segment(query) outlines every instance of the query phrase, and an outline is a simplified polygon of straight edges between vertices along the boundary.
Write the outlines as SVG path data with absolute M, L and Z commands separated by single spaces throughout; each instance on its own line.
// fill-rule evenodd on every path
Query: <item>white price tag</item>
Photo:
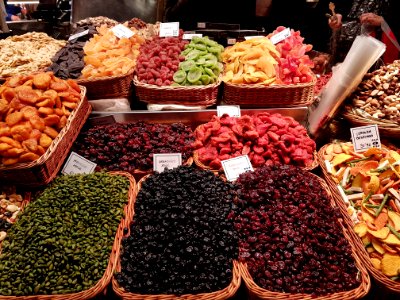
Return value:
M 204 29 L 206 28 L 206 23 L 204 22 L 198 22 L 197 24 L 197 28 Z
M 200 34 L 183 34 L 183 39 L 186 40 L 190 40 L 194 37 L 200 37 L 200 38 L 204 35 Z
M 97 165 L 91 161 L 81 156 L 74 152 L 71 152 L 71 153 L 61 172 L 63 174 L 67 174 L 71 175 L 76 174 L 89 174 L 93 173 Z
M 77 39 L 80 37 L 87 35 L 89 33 L 89 29 L 86 30 L 81 32 L 70 36 L 68 40 L 69 41 Z
M 240 117 L 241 115 L 240 106 L 238 105 L 220 105 L 222 106 L 217 106 L 217 116 L 220 117 L 224 114 L 228 114 L 231 117 Z
M 234 45 L 236 43 L 236 39 L 234 38 L 228 38 L 227 40 L 227 44 L 230 45 Z
M 247 40 L 258 38 L 263 38 L 266 36 L 245 36 L 244 39 Z
M 236 180 L 239 176 L 241 174 L 248 171 L 253 171 L 253 168 L 249 159 L 247 155 L 243 155 L 245 156 L 240 156 L 226 160 L 221 161 L 222 166 L 224 170 L 227 180 L 232 181 Z
M 381 143 L 380 139 L 378 126 L 375 124 L 376 125 L 371 125 L 352 128 L 350 129 L 351 131 L 351 135 L 355 153 L 356 152 L 361 152 L 373 147 L 377 148 L 381 148 Z
M 291 35 L 291 31 L 290 28 L 285 28 L 284 30 L 274 35 L 270 38 L 270 41 L 274 44 L 276 44 L 283 40 L 287 38 Z
M 172 169 L 182 165 L 182 157 L 181 153 L 166 153 L 164 154 L 153 154 L 153 170 L 158 172 L 162 172 L 166 169 L 164 168 L 171 169 Z
M 160 23 L 160 32 L 159 36 L 162 37 L 170 37 L 179 36 L 179 22 L 169 22 L 165 23 Z
M 121 38 L 128 38 L 132 37 L 135 33 L 125 26 L 121 24 L 117 24 L 119 25 L 114 26 L 111 30 L 114 34 L 116 37 Z

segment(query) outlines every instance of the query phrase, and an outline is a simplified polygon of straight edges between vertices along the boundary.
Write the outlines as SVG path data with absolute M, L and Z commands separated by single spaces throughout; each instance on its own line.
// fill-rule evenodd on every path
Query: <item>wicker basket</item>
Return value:
M 373 277 L 379 285 L 383 286 L 384 288 L 396 293 L 400 293 L 400 282 L 392 280 L 385 275 L 379 270 L 373 266 L 368 253 L 361 240 L 354 230 L 350 230 L 349 233 L 353 241 L 353 244 L 357 247 L 357 252 L 363 264 Z M 320 163 L 322 171 L 330 190 L 337 205 L 341 211 L 344 216 L 344 220 L 351 229 L 354 225 L 347 211 L 347 207 L 342 198 L 337 188 L 337 184 L 328 172 L 325 166 L 323 155 L 325 152 L 326 148 L 329 144 L 322 147 L 318 152 L 318 159 Z
M 17 296 L 0 296 L 0 300 L 83 300 L 90 299 L 101 293 L 106 291 L 106 289 L 112 278 L 116 265 L 117 259 L 119 256 L 121 243 L 123 236 L 123 231 L 131 217 L 136 197 L 136 181 L 131 174 L 124 172 L 109 172 L 113 175 L 124 176 L 128 178 L 130 182 L 130 187 L 129 189 L 127 203 L 124 208 L 125 217 L 121 221 L 118 227 L 107 267 L 101 279 L 91 288 L 77 293 L 69 294 L 49 295 Z
M 77 79 L 77 83 L 86 87 L 87 89 L 87 96 L 89 100 L 101 99 L 106 98 L 125 98 L 129 97 L 132 93 L 132 81 L 134 74 L 134 69 L 128 73 L 123 75 L 103 77 L 88 79 Z
M 345 237 L 349 242 L 351 246 L 353 256 L 361 278 L 361 282 L 359 286 L 353 290 L 335 293 L 317 297 L 310 294 L 297 294 L 274 292 L 264 289 L 257 285 L 252 278 L 247 268 L 246 264 L 240 263 L 239 266 L 241 274 L 249 293 L 251 299 L 282 299 L 301 300 L 299 299 L 310 300 L 314 299 L 323 300 L 340 300 L 359 299 L 365 296 L 368 292 L 371 286 L 371 282 L 368 273 L 358 255 L 359 249 L 347 229 L 347 223 L 342 224 L 343 233 Z M 335 206 L 332 195 L 325 181 L 318 177 L 321 184 L 330 196 L 331 200 L 331 205 Z M 317 177 L 316 175 L 312 174 L 310 175 Z
M 342 115 L 348 121 L 353 125 L 357 126 L 378 125 L 379 131 L 380 136 L 391 138 L 400 138 L 400 124 L 398 123 L 387 120 L 380 120 L 372 118 L 363 117 L 349 111 L 345 111 Z
M 173 104 L 180 105 L 203 106 L 211 106 L 217 103 L 218 92 L 221 82 L 220 80 L 213 84 L 201 86 L 160 86 L 147 84 L 139 82 L 137 78 L 135 77 L 133 82 L 135 87 L 137 97 L 142 101 L 151 104 Z
M 27 186 L 34 187 L 48 184 L 57 174 L 65 160 L 72 145 L 89 115 L 91 111 L 91 107 L 85 96 L 86 88 L 81 86 L 81 100 L 78 105 L 78 106 L 71 114 L 68 119 L 66 126 L 63 128 L 47 150 L 45 154 L 35 161 L 27 163 L 22 163 L 9 166 L 0 166 L 0 179 L 5 182 L 22 186 Z
M 256 107 L 260 108 L 277 107 L 285 107 L 308 106 L 312 104 L 314 100 L 314 88 L 316 80 L 311 81 L 313 82 L 299 84 L 287 85 L 255 85 L 235 84 L 224 82 L 223 89 L 223 99 L 226 104 L 240 105 L 243 107 Z
M 239 265 L 237 261 L 233 261 L 233 267 L 232 272 L 233 276 L 232 281 L 229 286 L 221 290 L 214 292 L 210 293 L 192 294 L 187 294 L 179 296 L 175 295 L 164 294 L 154 295 L 150 295 L 136 294 L 125 291 L 125 289 L 121 287 L 115 277 L 115 275 L 112 279 L 112 286 L 114 291 L 121 299 L 128 300 L 175 300 L 179 299 L 192 300 L 221 300 L 228 299 L 235 295 L 241 283 L 241 279 L 239 269 Z M 143 183 L 150 175 L 145 175 L 137 184 L 137 194 L 141 188 Z M 116 265 L 116 272 L 121 272 L 120 258 L 118 254 Z M 133 214 L 132 217 L 129 221 L 133 220 Z M 126 236 L 129 236 L 129 231 Z M 129 230 L 129 226 L 127 226 Z

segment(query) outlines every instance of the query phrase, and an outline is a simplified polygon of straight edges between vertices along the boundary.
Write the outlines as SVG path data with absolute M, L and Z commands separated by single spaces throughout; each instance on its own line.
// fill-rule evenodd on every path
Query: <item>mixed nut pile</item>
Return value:
M 0 188 L 1 193 L 0 194 L 0 243 L 7 237 L 7 232 L 15 222 L 18 215 L 21 209 L 23 203 L 23 199 L 22 195 L 16 193 L 15 188 Z

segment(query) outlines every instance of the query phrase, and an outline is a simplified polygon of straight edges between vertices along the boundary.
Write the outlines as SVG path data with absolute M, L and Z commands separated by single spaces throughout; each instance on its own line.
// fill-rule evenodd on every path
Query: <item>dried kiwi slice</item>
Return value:
M 208 52 L 212 53 L 216 55 L 220 54 L 221 52 L 221 48 L 218 46 L 209 46 L 211 47 L 207 47 Z
M 179 70 L 175 72 L 173 76 L 173 80 L 177 83 L 183 83 L 185 81 L 186 77 L 186 72 L 183 70 Z
M 193 60 L 186 60 L 179 63 L 179 68 L 184 71 L 186 72 L 190 70 L 192 67 L 196 65 L 196 62 Z
M 213 78 L 216 77 L 216 76 L 213 71 L 212 69 L 205 67 L 204 66 L 204 70 L 206 74 Z
M 196 62 L 197 65 L 202 65 L 206 63 L 206 59 L 205 61 L 204 57 L 199 57 Z
M 195 44 L 194 48 L 199 50 L 202 51 L 207 51 L 207 46 L 203 44 Z
M 201 53 L 202 52 L 196 49 L 194 49 L 188 53 L 185 57 L 186 60 L 194 60 L 198 58 L 200 55 Z
M 181 54 L 184 56 L 186 56 L 189 52 L 193 50 L 192 48 L 187 48 L 183 51 L 182 52 Z
M 196 66 L 194 67 L 192 67 L 189 71 L 186 78 L 187 78 L 187 81 L 191 82 L 189 83 L 194 83 L 200 80 L 200 79 L 202 75 L 202 69 Z
M 210 83 L 211 79 L 212 78 L 208 75 L 202 75 L 200 79 L 202 81 L 203 85 L 208 85 Z

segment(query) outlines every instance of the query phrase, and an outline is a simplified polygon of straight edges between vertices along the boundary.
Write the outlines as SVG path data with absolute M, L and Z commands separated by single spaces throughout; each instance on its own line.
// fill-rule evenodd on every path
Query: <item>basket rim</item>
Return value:
M 392 121 L 386 120 L 377 119 L 373 118 L 369 118 L 358 115 L 351 111 L 344 111 L 342 114 L 347 120 L 351 122 L 353 121 L 361 123 L 362 122 L 366 124 L 367 125 L 373 124 L 377 124 L 381 129 L 390 130 L 397 132 L 400 132 L 400 124 Z
M 341 196 L 337 190 L 337 185 L 326 169 L 324 161 L 323 154 L 325 150 L 332 143 L 328 143 L 322 146 L 318 152 L 318 159 L 320 162 L 321 169 L 324 176 L 331 192 L 344 217 L 344 221 L 348 224 L 349 230 L 355 245 L 358 247 L 357 252 L 361 260 L 367 269 L 378 283 L 390 290 L 399 294 L 400 290 L 400 282 L 393 281 L 387 276 L 373 266 L 368 253 L 361 240 L 355 232 L 354 233 L 353 227 L 354 225 L 350 217 L 347 213 L 346 207 L 344 202 Z M 349 141 L 344 143 L 350 143 Z
M 314 299 L 324 300 L 347 299 L 356 299 L 361 298 L 367 294 L 371 287 L 371 281 L 368 272 L 361 262 L 361 259 L 358 255 L 358 248 L 348 232 L 348 225 L 338 219 L 341 225 L 344 237 L 345 237 L 351 247 L 352 255 L 357 268 L 361 276 L 360 285 L 356 288 L 351 290 L 328 294 L 329 295 L 315 297 L 310 294 L 298 293 L 287 293 L 273 292 L 262 288 L 256 284 L 249 272 L 245 263 L 240 262 L 239 264 L 242 278 L 251 295 L 252 294 L 258 296 L 263 299 L 291 299 L 296 300 L 305 299 L 309 300 Z M 312 173 L 308 172 L 310 176 L 317 178 L 321 185 L 327 193 L 331 201 L 331 207 L 335 207 L 337 205 L 327 183 L 320 177 Z
M 209 293 L 189 294 L 185 294 L 178 296 L 171 294 L 139 294 L 128 292 L 126 292 L 124 288 L 120 286 L 114 275 L 112 278 L 112 286 L 113 290 L 119 297 L 123 299 L 150 300 L 160 299 L 165 300 L 182 299 L 191 300 L 226 299 L 231 297 L 236 293 L 240 286 L 241 282 L 241 278 L 239 269 L 239 265 L 237 261 L 233 259 L 232 262 L 233 266 L 232 271 L 232 280 L 228 286 L 221 290 Z M 136 195 L 138 195 L 144 181 L 148 178 L 154 174 L 147 174 L 138 181 L 136 185 Z M 122 250 L 120 249 L 119 253 L 116 259 L 116 265 L 114 273 L 121 272 L 120 255 Z M 128 223 L 127 226 L 128 231 L 124 237 L 129 236 L 130 234 L 130 227 Z M 130 224 L 133 219 L 134 213 L 134 209 L 131 218 L 128 220 Z
M 41 155 L 37 160 L 30 162 L 22 163 L 18 163 L 9 166 L 5 166 L 0 163 L 0 171 L 16 170 L 23 169 L 29 169 L 38 166 L 43 165 L 48 159 L 52 154 L 57 147 L 59 143 L 64 137 L 70 129 L 72 122 L 75 118 L 79 110 L 81 110 L 84 105 L 86 105 L 87 100 L 85 96 L 87 91 L 86 87 L 79 85 L 81 92 L 81 99 L 78 105 L 71 113 L 67 120 L 67 123 L 58 134 L 56 138 L 52 142 L 50 146 L 43 155 Z M 90 104 L 89 111 L 89 113 L 91 109 Z
M 128 77 L 133 76 L 135 71 L 135 68 L 132 69 L 127 72 L 128 73 L 118 75 L 110 76 L 95 77 L 87 78 L 82 78 L 72 79 L 74 80 L 79 84 L 94 83 L 103 81 L 107 81 L 117 79 L 122 79 Z
M 259 83 L 253 84 L 252 83 L 246 84 L 240 84 L 223 81 L 222 81 L 224 85 L 227 85 L 228 87 L 232 87 L 240 89 L 252 89 L 250 88 L 259 89 L 266 89 L 264 88 L 273 89 L 279 89 L 286 88 L 284 89 L 290 88 L 288 89 L 301 88 L 313 86 L 316 84 L 317 80 L 315 76 L 313 76 L 313 80 L 309 82 L 304 83 L 288 84 L 273 84 L 275 83 L 269 84 L 263 84 Z
M 127 224 L 130 216 L 130 211 L 133 211 L 133 207 L 136 200 L 136 182 L 133 176 L 126 172 L 118 171 L 109 172 L 107 173 L 116 176 L 124 176 L 128 178 L 130 184 L 127 197 L 127 201 L 124 207 L 124 217 L 121 219 L 116 231 L 112 249 L 110 255 L 106 269 L 97 283 L 90 288 L 77 293 L 61 294 L 18 296 L 4 296 L 0 295 L 0 300 L 13 300 L 17 299 L 26 300 L 71 300 L 83 300 L 91 298 L 99 294 L 109 285 L 116 267 L 117 258 L 119 257 L 121 243 L 123 235 L 123 231 Z
M 140 82 L 137 78 L 136 74 L 133 79 L 133 84 L 134 82 L 135 87 L 144 88 L 151 90 L 166 91 L 178 91 L 182 90 L 186 91 L 190 91 L 205 90 L 212 89 L 216 88 L 221 85 L 222 81 L 220 75 L 218 78 L 216 82 L 211 84 L 205 85 L 182 86 L 161 86 L 145 83 Z

